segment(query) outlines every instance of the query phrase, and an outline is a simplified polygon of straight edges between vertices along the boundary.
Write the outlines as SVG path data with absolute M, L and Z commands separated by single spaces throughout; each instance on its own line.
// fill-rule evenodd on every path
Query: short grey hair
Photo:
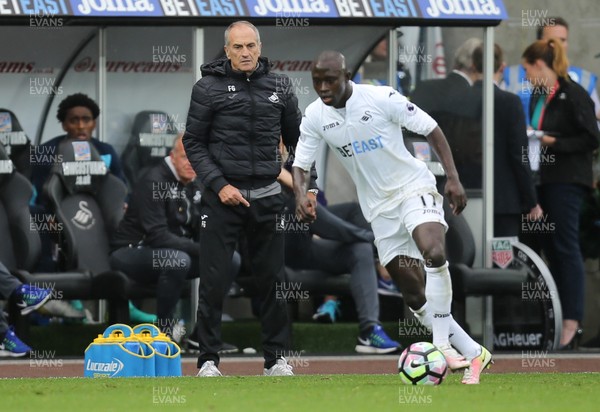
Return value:
M 454 57 L 454 70 L 466 70 L 468 71 L 473 70 L 473 60 L 472 58 L 474 50 L 482 45 L 482 40 L 478 38 L 470 38 L 463 43 L 456 51 Z
M 233 28 L 239 25 L 244 25 L 251 28 L 254 32 L 256 36 L 257 40 L 257 41 L 260 45 L 260 34 L 257 28 L 251 23 L 250 22 L 241 20 L 242 21 L 237 21 L 230 24 L 227 28 L 224 33 L 224 42 L 225 46 L 228 46 L 229 42 L 229 34 L 232 28 Z

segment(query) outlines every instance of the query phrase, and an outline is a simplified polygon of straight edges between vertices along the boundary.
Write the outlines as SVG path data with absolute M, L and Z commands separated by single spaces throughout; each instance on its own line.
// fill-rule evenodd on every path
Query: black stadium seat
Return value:
M 52 287 L 56 290 L 54 297 L 64 299 L 106 299 L 114 303 L 110 308 L 109 317 L 116 321 L 126 320 L 123 314 L 129 313 L 121 307 L 127 307 L 127 302 L 122 292 L 126 285 L 126 277 L 122 276 L 105 275 L 95 276 L 92 272 L 85 270 L 77 270 L 68 272 L 48 273 L 30 273 L 35 267 L 39 259 L 41 251 L 41 244 L 38 232 L 38 223 L 49 225 L 60 228 L 57 222 L 43 221 L 33 219 L 28 206 L 32 191 L 32 187 L 30 183 L 25 177 L 15 170 L 2 145 L 0 145 L 0 239 L 0 259 L 23 283 L 34 283 L 42 287 Z M 16 308 L 11 308 L 10 313 L 21 337 L 27 337 L 26 323 L 19 321 L 20 317 L 16 316 Z M 48 230 L 47 226 L 41 230 Z
M 63 160 L 63 165 L 57 165 L 51 177 L 44 187 L 44 191 L 51 203 L 58 220 L 64 224 L 64 238 L 61 246 L 66 262 L 66 267 L 70 269 L 85 270 L 90 272 L 101 289 L 118 293 L 119 300 L 115 315 L 127 322 L 129 313 L 127 299 L 156 298 L 156 285 L 138 283 L 129 278 L 125 273 L 112 269 L 109 262 L 110 250 L 109 242 L 110 236 L 117 228 L 124 214 L 124 201 L 128 190 L 123 182 L 109 172 L 93 145 L 87 143 L 64 139 L 59 146 L 58 153 Z M 77 144 L 86 143 L 90 153 L 88 162 L 77 162 L 73 143 Z M 181 296 L 189 296 L 191 289 L 185 288 Z M 82 175 L 78 172 L 91 172 Z
M 30 156 L 31 144 L 30 140 L 23 130 L 22 126 L 14 113 L 8 109 L 0 108 L 0 144 L 3 144 L 7 154 L 12 161 L 17 171 L 29 179 L 31 178 L 31 167 Z
M 350 279 L 350 274 L 334 275 L 317 270 L 296 270 L 286 267 L 286 274 L 288 282 L 302 285 L 302 290 L 307 290 L 315 294 L 329 295 L 346 296 L 351 296 Z
M 115 230 L 123 214 L 124 201 L 127 191 L 125 184 L 118 178 L 112 175 L 93 146 L 88 142 L 65 139 L 59 144 L 58 153 L 62 159 L 62 163 L 57 163 L 49 179 L 44 187 L 44 192 L 51 205 L 52 212 L 62 227 L 63 238 L 60 246 L 65 257 L 65 267 L 69 270 L 85 271 L 91 274 L 91 287 L 89 299 L 114 299 L 112 311 L 123 321 L 128 320 L 128 305 L 127 301 L 128 279 L 122 272 L 111 270 L 108 260 L 109 252 L 108 235 Z
M 167 113 L 160 111 L 142 111 L 137 114 L 134 121 L 130 138 L 124 151 L 121 157 L 126 177 L 131 187 L 133 187 L 141 174 L 149 167 L 158 163 L 162 159 L 169 154 L 172 147 L 174 138 L 177 136 L 177 129 Z

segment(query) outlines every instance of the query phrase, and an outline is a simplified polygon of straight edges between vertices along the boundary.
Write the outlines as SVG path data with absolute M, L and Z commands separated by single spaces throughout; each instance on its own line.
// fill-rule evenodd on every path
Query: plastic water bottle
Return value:
M 156 340 L 152 342 L 152 346 L 153 346 L 156 352 L 156 353 L 164 355 L 170 355 L 170 348 L 168 343 L 164 341 Z
M 141 353 L 140 343 L 136 341 L 128 341 L 124 343 L 124 345 L 125 349 L 137 355 L 143 355 L 143 353 Z

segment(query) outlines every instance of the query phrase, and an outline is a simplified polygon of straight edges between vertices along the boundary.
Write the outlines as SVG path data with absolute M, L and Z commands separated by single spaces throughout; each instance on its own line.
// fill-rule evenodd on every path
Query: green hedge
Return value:
M 307 323 L 293 323 L 293 350 L 313 354 L 353 354 L 358 332 L 358 327 L 356 323 L 341 323 L 329 324 Z M 41 350 L 55 351 L 56 356 L 83 356 L 86 347 L 105 329 L 107 325 L 59 324 L 51 324 L 47 326 L 30 326 L 29 337 L 22 339 L 35 350 Z M 236 321 L 223 323 L 222 332 L 224 341 L 235 345 L 242 349 L 250 346 L 260 352 L 260 325 L 258 321 L 252 320 Z M 392 339 L 398 339 L 398 324 L 391 322 L 387 322 L 382 325 Z M 400 338 L 401 343 L 406 344 L 407 340 Z

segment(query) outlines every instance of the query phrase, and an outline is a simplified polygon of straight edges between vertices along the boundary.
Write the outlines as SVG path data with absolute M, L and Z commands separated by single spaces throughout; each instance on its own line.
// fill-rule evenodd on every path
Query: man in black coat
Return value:
M 542 210 L 538 204 L 533 180 L 529 165 L 527 154 L 528 140 L 525 119 L 520 100 L 517 95 L 503 90 L 498 87 L 504 68 L 501 48 L 495 43 L 494 48 L 494 200 L 494 236 L 518 236 L 522 224 L 533 223 L 542 217 Z M 482 96 L 483 60 L 483 49 L 481 45 L 473 51 L 473 64 L 476 80 L 473 86 L 477 96 Z
M 200 278 L 198 320 L 200 354 L 198 360 L 199 376 L 220 376 L 218 348 L 221 338 L 221 318 L 224 291 L 227 287 L 223 274 L 228 272 L 235 245 L 241 234 L 247 239 L 251 270 L 259 290 L 260 310 L 264 356 L 264 375 L 294 375 L 283 354 L 289 345 L 290 327 L 285 299 L 278 299 L 277 291 L 284 287 L 284 238 L 282 232 L 275 229 L 285 206 L 280 184 L 276 181 L 281 169 L 281 156 L 278 149 L 280 137 L 290 153 L 294 153 L 299 134 L 301 114 L 288 77 L 270 72 L 270 64 L 266 58 L 261 57 L 260 33 L 250 22 L 240 21 L 231 24 L 225 31 L 225 52 L 227 57 L 202 66 L 202 78 L 193 87 L 185 134 L 183 140 L 187 154 L 194 169 L 205 188 L 201 203 L 202 225 L 200 231 Z
M 474 38 L 470 38 L 461 45 L 455 52 L 453 70 L 443 79 L 427 80 L 419 83 L 411 97 L 411 101 L 433 117 L 446 135 L 462 183 L 465 189 L 482 189 L 481 113 L 480 109 L 481 97 L 476 94 L 472 88 L 473 78 L 472 53 L 481 40 Z

